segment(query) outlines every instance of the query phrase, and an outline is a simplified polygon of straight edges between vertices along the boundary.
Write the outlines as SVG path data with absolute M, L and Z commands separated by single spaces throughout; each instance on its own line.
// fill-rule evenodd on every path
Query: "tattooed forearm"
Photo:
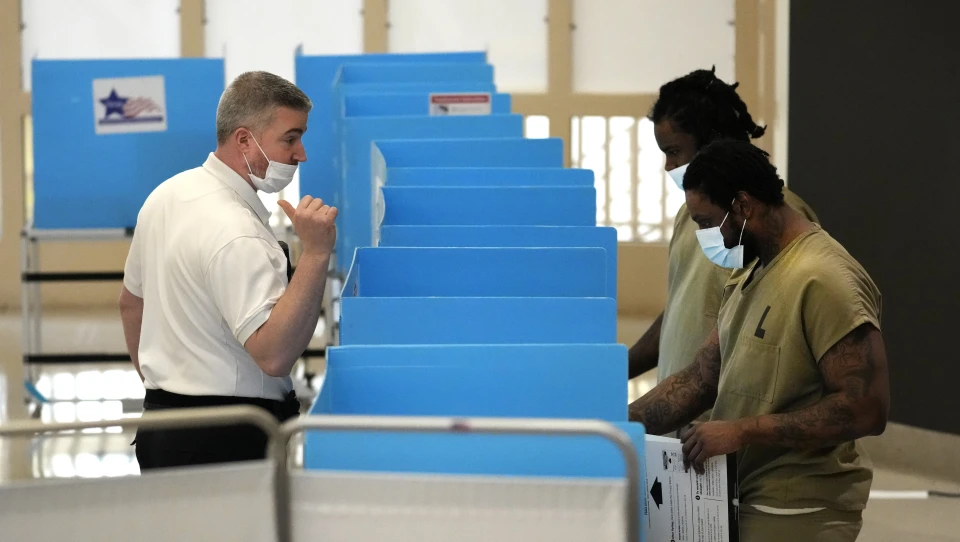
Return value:
M 690 422 L 707 409 L 711 407 L 716 398 L 717 385 L 719 378 L 720 354 L 717 335 L 715 330 L 698 354 L 696 362 L 682 371 L 669 378 L 629 406 L 629 420 L 644 423 L 649 434 L 664 434 L 677 429 Z
M 746 441 L 770 445 L 794 448 L 812 448 L 832 446 L 865 436 L 882 432 L 886 422 L 889 399 L 886 362 L 882 339 L 875 328 L 866 324 L 850 333 L 826 353 L 819 364 L 827 393 L 817 404 L 796 412 L 757 417 L 742 422 Z

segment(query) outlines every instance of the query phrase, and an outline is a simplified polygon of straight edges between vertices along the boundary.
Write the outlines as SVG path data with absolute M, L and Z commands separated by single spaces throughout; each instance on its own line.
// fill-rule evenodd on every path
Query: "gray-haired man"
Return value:
M 128 350 L 146 388 L 144 410 L 236 404 L 260 405 L 282 421 L 299 413 L 290 378 L 291 369 L 307 346 L 317 326 L 328 263 L 334 245 L 336 209 L 306 195 L 296 208 L 284 201 L 279 202 L 304 245 L 296 275 L 289 279 L 285 254 L 269 226 L 269 214 L 256 192 L 278 192 L 290 183 L 299 163 L 307 159 L 302 142 L 312 104 L 305 94 L 289 81 L 263 71 L 241 74 L 223 93 L 216 116 L 217 147 L 203 165 L 166 180 L 148 197 L 141 210 L 125 268 L 120 308 Z M 263 458 L 267 438 L 251 426 L 206 429 L 138 431 L 136 446 L 140 469 Z

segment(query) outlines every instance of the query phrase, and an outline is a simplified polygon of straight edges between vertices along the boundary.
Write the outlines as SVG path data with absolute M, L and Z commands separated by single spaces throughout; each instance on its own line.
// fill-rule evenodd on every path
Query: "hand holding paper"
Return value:
M 738 451 L 743 446 L 743 431 L 736 422 L 718 421 L 712 421 L 701 423 L 691 424 L 681 431 L 680 437 L 683 444 L 684 463 L 687 468 L 692 463 L 696 473 L 704 474 L 704 464 L 709 458 L 720 455 L 724 455 Z

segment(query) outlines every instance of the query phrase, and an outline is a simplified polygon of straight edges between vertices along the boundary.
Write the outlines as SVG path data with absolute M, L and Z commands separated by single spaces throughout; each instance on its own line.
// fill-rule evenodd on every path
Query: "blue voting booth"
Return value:
M 374 238 L 371 225 L 371 205 L 374 193 L 371 183 L 371 144 L 378 138 L 434 137 L 438 135 L 463 136 L 480 133 L 490 137 L 503 137 L 518 136 L 522 134 L 522 118 L 518 115 L 490 115 L 486 116 L 449 116 L 441 117 L 417 116 L 395 117 L 348 117 L 342 120 L 341 138 L 343 165 L 339 192 L 342 196 L 338 226 L 338 254 L 350 255 L 355 248 L 374 245 Z
M 342 298 L 340 326 L 340 345 L 473 344 L 607 344 L 616 342 L 617 305 L 614 299 L 601 297 L 374 297 L 353 296 Z
M 217 105 L 224 88 L 224 65 L 222 59 L 153 59 L 149 60 L 33 60 L 32 81 L 32 104 L 34 147 L 34 227 L 38 229 L 74 229 L 133 228 L 142 204 L 151 191 L 163 181 L 182 171 L 200 166 L 216 145 L 215 122 Z
M 591 187 L 382 187 L 384 212 L 382 225 L 465 226 L 501 225 L 508 226 L 592 226 L 596 219 L 596 191 Z
M 314 128 L 305 142 L 311 160 L 300 167 L 302 192 L 329 200 L 338 205 L 338 270 L 345 282 L 340 297 L 340 345 L 328 349 L 327 373 L 312 414 L 346 414 L 523 417 L 598 419 L 614 423 L 629 435 L 642 456 L 644 427 L 626 422 L 627 348 L 616 343 L 617 240 L 613 228 L 596 228 L 596 198 L 591 171 L 565 168 L 562 139 L 524 139 L 521 118 L 512 113 L 510 95 L 498 91 L 484 53 L 453 54 L 296 57 L 297 82 L 318 105 L 310 117 Z M 343 469 L 369 471 L 592 477 L 622 476 L 623 464 L 612 446 L 597 439 L 463 435 L 422 435 L 362 432 L 307 433 L 304 462 L 308 469 Z M 489 93 L 489 108 L 469 114 L 437 114 L 430 99 L 438 93 Z
M 419 115 L 429 115 L 430 93 L 444 91 L 429 85 L 430 92 L 401 91 L 391 89 L 387 92 L 381 93 L 374 91 L 355 91 L 343 95 L 343 116 L 352 117 L 373 116 L 373 117 Z M 501 93 L 492 93 L 491 100 L 491 114 L 511 114 L 512 95 Z M 468 90 L 458 86 L 457 91 L 463 91 Z M 490 89 L 481 88 L 485 91 Z
M 306 56 L 298 49 L 295 59 L 296 84 L 311 98 L 315 105 L 311 115 L 311 124 L 320 128 L 312 131 L 310 137 L 304 139 L 304 144 L 309 160 L 300 166 L 301 192 L 333 202 L 334 184 L 337 179 L 334 160 L 338 147 L 334 124 L 339 112 L 334 106 L 335 81 L 344 64 L 423 63 L 486 63 L 486 52 L 404 54 L 376 54 L 321 56 Z M 448 87 L 451 92 L 465 89 Z M 493 85 L 488 83 L 487 89 L 492 91 Z
M 423 187 L 430 186 L 453 187 L 526 186 L 571 186 L 594 187 L 594 175 L 591 170 L 579 169 L 568 169 L 557 167 L 540 168 L 534 167 L 485 167 L 481 168 L 465 167 L 392 167 L 385 170 L 383 182 L 385 186 L 398 187 Z
M 588 226 L 508 226 L 492 225 L 470 226 L 427 226 L 385 225 L 380 228 L 380 247 L 596 247 L 604 250 L 607 276 L 607 296 L 615 301 L 617 290 L 617 236 L 615 228 Z
M 605 250 L 598 248 L 432 248 L 359 248 L 347 279 L 343 296 L 394 297 L 604 297 L 607 291 Z

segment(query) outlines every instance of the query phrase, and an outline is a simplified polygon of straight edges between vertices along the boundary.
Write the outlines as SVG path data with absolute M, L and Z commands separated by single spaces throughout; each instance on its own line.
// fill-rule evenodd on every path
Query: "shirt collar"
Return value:
M 220 160 L 212 151 L 203 165 L 204 168 L 215 176 L 236 192 L 255 212 L 262 222 L 267 226 L 271 214 L 266 208 L 256 192 L 249 184 L 246 180 Z

